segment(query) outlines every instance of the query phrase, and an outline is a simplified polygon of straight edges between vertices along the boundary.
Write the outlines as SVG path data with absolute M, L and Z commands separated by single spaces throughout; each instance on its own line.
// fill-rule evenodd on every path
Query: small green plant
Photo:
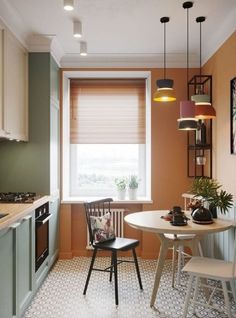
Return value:
M 206 178 L 197 178 L 193 180 L 192 186 L 190 192 L 194 194 L 197 197 L 201 197 L 201 201 L 207 201 L 211 207 L 219 208 L 220 212 L 225 214 L 229 208 L 233 207 L 233 198 L 232 194 L 228 193 L 220 188 L 223 186 L 219 184 L 217 180 Z
M 118 178 L 115 179 L 115 185 L 116 183 L 117 190 L 121 191 L 126 189 L 126 178 L 122 177 Z
M 129 189 L 137 189 L 139 184 L 139 180 L 137 176 L 135 175 L 131 175 L 128 180 L 128 185 Z

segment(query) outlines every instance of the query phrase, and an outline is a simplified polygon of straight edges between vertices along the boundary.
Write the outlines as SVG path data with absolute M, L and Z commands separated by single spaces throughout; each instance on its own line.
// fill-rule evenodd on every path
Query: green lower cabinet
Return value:
M 33 296 L 34 286 L 34 258 L 34 225 L 34 214 L 30 214 L 21 219 L 20 224 L 16 230 L 16 240 L 17 238 L 16 247 L 16 265 L 17 273 L 16 271 L 17 303 L 17 316 L 21 317 L 25 310 L 28 306 Z
M 15 230 L 10 227 L 6 229 L 0 230 L 0 318 L 11 318 L 15 316 L 16 312 L 15 301 L 16 301 L 15 276 L 15 243 L 14 245 L 15 237 Z

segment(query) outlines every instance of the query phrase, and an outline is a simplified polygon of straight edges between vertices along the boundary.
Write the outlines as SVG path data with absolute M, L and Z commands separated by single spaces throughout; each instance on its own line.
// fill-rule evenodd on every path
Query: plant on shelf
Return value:
M 139 184 L 139 180 L 137 176 L 135 175 L 130 175 L 128 179 L 128 187 L 129 199 L 132 200 L 136 200 L 137 198 L 137 191 Z
M 126 178 L 124 177 L 118 177 L 120 178 L 115 178 L 115 183 L 117 191 L 117 196 L 119 200 L 124 200 L 126 195 Z
M 204 202 L 208 202 L 209 206 L 209 210 L 214 214 L 216 214 L 216 209 L 218 208 L 219 209 L 221 213 L 225 214 L 233 205 L 233 198 L 232 194 L 228 193 L 220 188 L 222 188 L 222 185 L 216 180 L 208 178 L 197 178 L 193 180 L 192 186 L 190 192 L 196 196 L 200 201 L 203 206 Z

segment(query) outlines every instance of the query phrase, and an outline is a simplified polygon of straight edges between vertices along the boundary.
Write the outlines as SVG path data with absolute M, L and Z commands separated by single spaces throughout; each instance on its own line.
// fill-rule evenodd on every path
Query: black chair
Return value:
M 83 293 L 85 296 L 92 271 L 104 271 L 110 273 L 110 283 L 112 280 L 112 276 L 114 272 L 115 286 L 115 303 L 118 307 L 118 284 L 117 265 L 123 262 L 131 262 L 135 264 L 137 274 L 139 283 L 140 289 L 143 290 L 139 268 L 135 249 L 139 244 L 139 240 L 117 237 L 111 240 L 95 243 L 93 230 L 92 229 L 90 216 L 94 216 L 103 215 L 108 212 L 110 212 L 110 204 L 113 200 L 110 198 L 95 201 L 84 204 L 86 214 L 86 218 L 89 232 L 91 246 L 94 248 L 91 262 L 85 285 Z M 98 250 L 102 250 L 111 251 L 111 266 L 103 269 L 94 268 L 94 264 L 96 256 Z M 132 250 L 134 261 L 128 260 L 117 260 L 117 251 L 127 251 Z

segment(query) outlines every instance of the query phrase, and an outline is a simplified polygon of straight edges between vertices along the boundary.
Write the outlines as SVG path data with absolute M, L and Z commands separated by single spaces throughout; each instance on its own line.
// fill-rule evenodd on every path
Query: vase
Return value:
M 128 189 L 129 200 L 136 200 L 137 198 L 137 188 L 133 189 Z
M 217 218 L 217 208 L 214 204 L 210 204 L 209 207 L 209 209 L 211 213 L 213 218 Z
M 125 200 L 126 194 L 126 189 L 122 189 L 124 190 L 117 190 L 117 196 L 118 200 Z

